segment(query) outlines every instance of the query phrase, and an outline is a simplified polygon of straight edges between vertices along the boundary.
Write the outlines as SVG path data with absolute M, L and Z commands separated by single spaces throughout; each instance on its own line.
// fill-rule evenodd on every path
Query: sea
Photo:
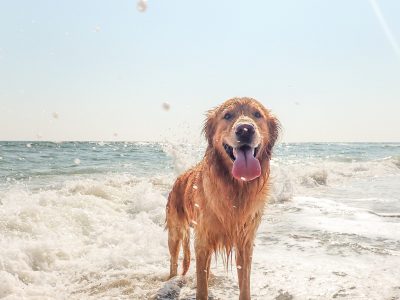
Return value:
M 203 157 L 205 144 L 138 142 L 5 142 L 0 142 L 0 299 L 196 299 L 195 263 L 193 259 L 187 276 L 167 280 L 169 269 L 167 234 L 164 228 L 165 210 L 168 194 L 176 177 Z M 275 148 L 271 165 L 271 191 L 255 242 L 251 282 L 252 299 L 400 299 L 400 143 L 281 143 Z M 237 269 L 235 265 L 224 266 L 222 259 L 217 256 L 212 259 L 210 283 L 211 299 L 238 299 Z

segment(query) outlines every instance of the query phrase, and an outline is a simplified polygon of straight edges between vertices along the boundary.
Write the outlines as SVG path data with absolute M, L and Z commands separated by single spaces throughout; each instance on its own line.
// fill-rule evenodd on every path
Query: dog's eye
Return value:
M 254 114 L 255 117 L 257 118 L 261 118 L 262 116 L 260 112 L 256 111 Z
M 227 113 L 224 115 L 224 119 L 226 120 L 230 120 L 233 116 L 231 113 Z

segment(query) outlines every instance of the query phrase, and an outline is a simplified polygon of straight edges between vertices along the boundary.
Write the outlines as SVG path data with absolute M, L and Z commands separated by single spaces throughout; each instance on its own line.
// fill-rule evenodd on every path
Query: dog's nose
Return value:
M 236 127 L 236 132 L 235 130 L 236 135 L 240 142 L 250 142 L 250 141 L 253 136 L 255 132 L 255 129 L 253 125 L 251 124 L 241 124 Z

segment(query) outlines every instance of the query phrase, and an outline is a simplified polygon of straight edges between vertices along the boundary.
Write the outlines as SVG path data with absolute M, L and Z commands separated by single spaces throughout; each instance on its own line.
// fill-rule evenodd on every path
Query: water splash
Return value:
M 170 104 L 168 102 L 164 102 L 162 103 L 162 107 L 165 111 L 169 111 L 170 109 Z
M 147 8 L 147 1 L 145 0 L 139 0 L 137 3 L 137 10 L 140 12 L 145 12 Z

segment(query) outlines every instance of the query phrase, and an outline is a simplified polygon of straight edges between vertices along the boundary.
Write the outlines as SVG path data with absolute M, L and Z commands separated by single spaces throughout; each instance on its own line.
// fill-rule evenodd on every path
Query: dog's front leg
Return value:
M 236 260 L 238 277 L 239 283 L 240 295 L 239 300 L 250 300 L 250 278 L 252 258 L 253 247 L 252 242 L 248 242 L 237 247 Z
M 208 281 L 210 269 L 211 253 L 210 249 L 209 249 L 208 245 L 204 244 L 200 241 L 196 240 L 195 248 L 196 256 L 196 267 L 197 287 L 196 300 L 208 300 Z

